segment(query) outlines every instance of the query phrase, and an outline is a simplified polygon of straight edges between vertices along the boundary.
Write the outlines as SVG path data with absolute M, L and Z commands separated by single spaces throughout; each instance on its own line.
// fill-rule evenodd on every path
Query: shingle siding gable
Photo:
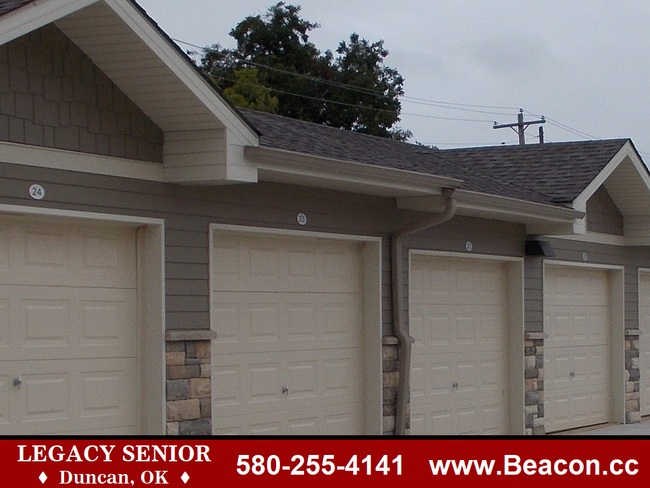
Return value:
M 0 47 L 0 140 L 4 141 L 146 161 L 162 162 L 164 136 L 162 131 L 73 43 L 56 26 L 50 24 Z
M 587 231 L 602 233 L 624 236 L 624 217 L 616 205 L 604 185 L 598 189 L 587 202 Z

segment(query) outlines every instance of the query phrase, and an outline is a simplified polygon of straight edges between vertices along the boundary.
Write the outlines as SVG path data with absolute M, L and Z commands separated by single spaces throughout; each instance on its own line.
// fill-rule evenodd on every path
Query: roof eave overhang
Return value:
M 480 218 L 524 224 L 529 234 L 571 234 L 574 220 L 582 218 L 585 213 L 569 208 L 544 204 L 467 190 L 459 189 L 454 194 L 457 201 L 457 215 L 461 215 Z M 443 202 L 438 198 L 417 198 L 401 198 L 397 200 L 400 208 L 424 211 L 439 212 Z
M 434 196 L 442 194 L 442 188 L 459 188 L 462 184 L 462 180 L 356 162 L 316 156 L 285 150 L 263 147 L 246 147 L 245 152 L 245 159 L 257 168 L 259 180 L 285 183 L 390 197 L 423 196 Z

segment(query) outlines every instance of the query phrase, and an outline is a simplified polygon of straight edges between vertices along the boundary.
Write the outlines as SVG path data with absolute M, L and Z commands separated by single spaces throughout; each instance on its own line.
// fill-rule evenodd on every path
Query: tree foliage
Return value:
M 401 109 L 399 98 L 403 93 L 403 78 L 396 70 L 386 66 L 383 61 L 388 55 L 382 40 L 371 43 L 353 32 L 348 41 L 340 42 L 335 55 L 330 51 L 321 52 L 309 39 L 309 33 L 320 26 L 300 17 L 300 7 L 281 2 L 269 8 L 265 15 L 248 16 L 229 32 L 238 45 L 233 49 L 225 49 L 217 44 L 204 50 L 201 67 L 236 105 L 251 107 L 299 119 L 379 136 L 405 140 L 412 134 L 396 127 Z M 277 99 L 277 105 L 269 102 L 269 97 Z M 269 92 L 260 91 L 260 87 L 266 87 Z
M 240 107 L 272 113 L 276 113 L 278 108 L 279 102 L 277 97 L 273 96 L 268 88 L 259 83 L 257 69 L 254 68 L 250 69 L 241 69 L 234 72 L 235 81 L 233 85 L 224 89 L 224 95 L 234 104 Z

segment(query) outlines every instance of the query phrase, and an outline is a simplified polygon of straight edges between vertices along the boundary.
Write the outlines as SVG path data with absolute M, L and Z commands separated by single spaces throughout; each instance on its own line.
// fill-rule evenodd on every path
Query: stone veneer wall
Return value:
M 525 435 L 545 435 L 544 415 L 544 333 L 536 332 L 529 332 L 525 334 L 524 356 L 525 360 Z
M 211 410 L 211 340 L 213 334 L 209 331 L 182 331 L 167 331 L 166 338 L 166 403 L 167 435 L 212 435 Z
M 639 360 L 640 352 L 639 343 L 640 329 L 626 329 L 625 346 L 625 376 L 626 380 L 625 387 L 626 398 L 625 409 L 625 419 L 626 423 L 637 423 L 641 421 L 640 406 L 640 373 Z
M 385 336 L 383 339 L 382 358 L 383 362 L 383 374 L 382 378 L 383 390 L 383 431 L 384 435 L 393 435 L 395 430 L 396 408 L 397 393 L 399 381 L 399 341 L 397 337 L 389 336 Z M 407 423 L 407 434 L 410 430 Z

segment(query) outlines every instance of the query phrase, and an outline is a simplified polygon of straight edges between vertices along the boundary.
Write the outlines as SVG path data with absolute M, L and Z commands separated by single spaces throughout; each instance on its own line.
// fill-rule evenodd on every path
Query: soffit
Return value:
M 73 13 L 55 22 L 55 23 L 106 75 L 164 131 L 173 131 L 219 129 L 226 127 L 172 70 L 115 11 L 103 2 L 98 2 Z M 162 38 L 148 40 L 152 43 L 161 42 Z M 195 69 L 189 65 L 187 69 Z

